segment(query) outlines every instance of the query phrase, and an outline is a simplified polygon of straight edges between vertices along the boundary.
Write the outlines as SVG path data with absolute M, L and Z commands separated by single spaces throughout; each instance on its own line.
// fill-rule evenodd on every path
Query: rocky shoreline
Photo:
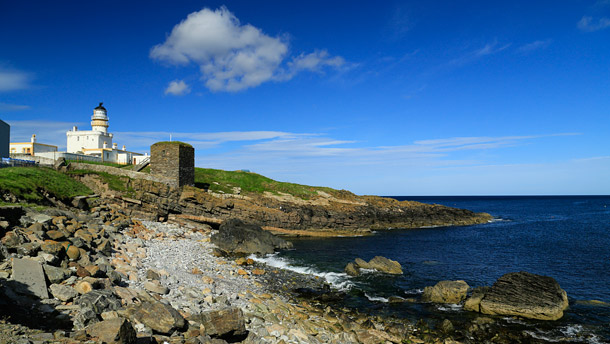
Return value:
M 244 194 L 237 190 L 235 194 L 222 194 L 190 186 L 179 188 L 172 187 L 160 182 L 139 178 L 121 178 L 123 191 L 112 190 L 97 174 L 84 172 L 74 177 L 103 197 L 107 202 L 120 206 L 131 216 L 151 220 L 165 220 L 172 218 L 206 224 L 216 227 L 228 219 L 238 219 L 259 225 L 275 234 L 290 236 L 307 236 L 328 237 L 335 236 L 368 235 L 373 230 L 400 228 L 417 228 L 435 226 L 456 226 L 486 223 L 492 220 L 491 214 L 477 213 L 468 210 L 408 201 L 399 201 L 389 198 L 374 196 L 359 196 L 344 190 L 339 191 L 334 195 L 319 191 L 316 195 L 306 200 L 287 194 L 273 194 L 269 192 Z M 109 173 L 118 173 L 116 168 L 102 166 Z
M 267 266 L 245 256 L 229 255 L 212 242 L 217 229 L 192 221 L 168 223 L 134 219 L 122 208 L 115 205 L 99 205 L 89 210 L 49 208 L 41 212 L 21 207 L 0 207 L 0 343 L 115 343 L 340 343 L 544 343 L 526 331 L 509 330 L 495 318 L 474 313 L 456 320 L 412 321 L 359 312 L 341 305 L 342 294 L 332 290 L 322 279 Z M 467 302 L 482 295 L 476 290 L 467 300 L 465 283 L 441 283 L 430 289 L 430 295 L 440 295 L 440 299 L 424 296 L 422 301 L 446 303 Z M 484 304 L 471 302 L 472 310 L 480 311 Z M 516 294 L 506 290 L 494 293 L 497 302 L 501 293 Z M 520 279 L 513 278 L 503 282 L 505 286 Z M 366 269 L 372 263 L 356 262 Z M 441 298 L 458 294 L 457 299 Z M 391 302 L 410 302 L 396 299 Z

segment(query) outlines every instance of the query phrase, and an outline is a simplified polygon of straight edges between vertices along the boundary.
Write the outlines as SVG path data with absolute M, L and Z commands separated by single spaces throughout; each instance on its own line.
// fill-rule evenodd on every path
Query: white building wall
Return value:
M 55 146 L 42 144 L 34 143 L 34 154 L 36 155 L 40 153 L 55 152 L 57 151 L 57 147 Z
M 106 142 L 108 148 L 112 147 L 112 142 L 113 134 L 105 133 L 97 131 L 76 131 L 72 130 L 67 132 L 67 153 L 75 153 L 81 151 L 84 149 L 94 149 L 103 148 L 104 142 Z

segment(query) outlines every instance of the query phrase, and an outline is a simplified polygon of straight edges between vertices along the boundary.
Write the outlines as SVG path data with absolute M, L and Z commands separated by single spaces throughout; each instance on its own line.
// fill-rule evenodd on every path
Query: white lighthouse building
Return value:
M 92 130 L 80 131 L 75 125 L 72 131 L 67 131 L 67 153 L 77 153 L 89 155 L 98 155 L 101 157 L 103 149 L 112 147 L 113 134 L 108 133 L 108 120 L 107 111 L 103 106 L 101 102 L 94 110 L 91 119 L 91 124 Z
M 133 164 L 138 162 L 144 156 L 139 153 L 131 152 L 127 151 L 124 146 L 119 151 L 117 143 L 113 143 L 113 134 L 108 132 L 109 122 L 106 108 L 103 107 L 103 103 L 99 103 L 94 109 L 91 119 L 91 130 L 79 130 L 75 125 L 72 130 L 66 132 L 67 138 L 67 153 L 81 154 L 98 157 L 103 161 L 124 164 Z

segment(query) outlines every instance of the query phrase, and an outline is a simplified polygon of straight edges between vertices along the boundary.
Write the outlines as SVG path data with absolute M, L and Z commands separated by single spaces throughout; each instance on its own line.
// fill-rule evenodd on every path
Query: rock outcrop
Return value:
M 238 219 L 229 219 L 222 224 L 217 233 L 211 237 L 211 241 L 221 249 L 227 252 L 237 254 L 268 254 L 272 253 L 277 249 L 284 249 L 292 247 L 291 243 L 285 240 L 275 236 L 268 232 L 263 230 L 260 226 L 246 223 Z
M 376 256 L 367 262 L 357 257 L 354 262 L 351 262 L 346 265 L 345 271 L 348 275 L 355 276 L 360 275 L 362 269 L 374 270 L 379 272 L 398 275 L 403 274 L 402 268 L 400 264 L 396 261 L 380 256 Z
M 141 218 L 154 220 L 183 215 L 198 217 L 204 222 L 217 226 L 218 224 L 231 218 L 236 218 L 271 229 L 281 229 L 295 231 L 295 235 L 305 235 L 313 233 L 331 236 L 335 232 L 361 234 L 372 229 L 405 228 L 417 228 L 427 226 L 470 225 L 489 222 L 492 218 L 489 214 L 477 213 L 467 210 L 407 201 L 400 202 L 394 199 L 372 196 L 357 196 L 347 191 L 337 191 L 337 195 L 333 196 L 323 193 L 307 201 L 294 197 L 260 194 L 237 195 L 212 193 L 195 187 L 175 188 L 154 180 L 123 178 L 126 190 L 132 190 L 128 197 L 117 190 L 111 190 L 94 174 L 77 177 L 98 194 L 109 196 L 109 201 L 130 209 L 131 213 Z
M 445 303 L 458 304 L 465 300 L 470 286 L 464 280 L 458 280 L 456 281 L 440 281 L 434 286 L 425 287 L 422 296 L 422 300 L 426 302 L 439 303 Z
M 469 309 L 477 310 L 484 314 L 497 315 L 517 316 L 526 318 L 542 320 L 557 320 L 563 316 L 563 312 L 568 306 L 568 299 L 566 293 L 553 278 L 525 272 L 507 273 L 499 278 L 488 291 L 482 291 L 468 300 Z M 480 298 L 479 306 L 476 301 Z M 482 292 L 484 296 L 480 297 Z

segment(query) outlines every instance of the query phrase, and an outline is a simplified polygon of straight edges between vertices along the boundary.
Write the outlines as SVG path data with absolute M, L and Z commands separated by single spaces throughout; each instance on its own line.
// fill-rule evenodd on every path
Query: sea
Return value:
M 533 337 L 550 343 L 560 341 L 591 343 L 610 343 L 610 196 L 470 196 L 422 197 L 394 196 L 398 200 L 410 200 L 490 213 L 494 219 L 489 223 L 471 226 L 384 230 L 375 232 L 373 236 L 314 239 L 291 239 L 295 248 L 257 259 L 270 265 L 317 276 L 324 279 L 335 288 L 346 293 L 343 304 L 362 311 L 416 320 L 423 319 L 433 326 L 443 319 L 463 322 L 478 316 L 472 312 L 464 311 L 460 305 L 435 305 L 415 302 L 389 303 L 390 296 L 417 299 L 425 287 L 434 285 L 441 280 L 465 280 L 471 287 L 490 286 L 501 276 L 510 272 L 523 271 L 553 277 L 568 294 L 570 305 L 563 318 L 557 321 L 537 321 L 506 317 L 497 320 L 506 326 L 517 331 L 528 331 Z M 372 272 L 352 278 L 343 272 L 347 263 L 357 258 L 368 260 L 379 255 L 395 260 L 403 266 L 404 275 L 390 276 Z

